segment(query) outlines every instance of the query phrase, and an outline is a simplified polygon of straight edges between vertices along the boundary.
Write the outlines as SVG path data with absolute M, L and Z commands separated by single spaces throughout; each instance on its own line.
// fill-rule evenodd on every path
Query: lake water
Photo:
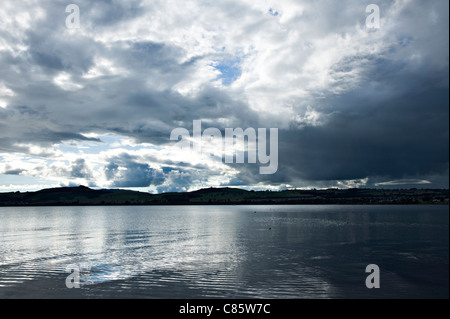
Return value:
M 0 298 L 449 298 L 449 206 L 345 206 L 341 205 L 275 206 L 123 206 L 101 207 L 0 207 Z M 365 271 L 368 264 L 377 264 L 380 270 L 380 289 L 367 289 L 365 282 L 368 275 Z M 66 280 L 69 275 L 79 275 L 80 288 L 67 289 Z

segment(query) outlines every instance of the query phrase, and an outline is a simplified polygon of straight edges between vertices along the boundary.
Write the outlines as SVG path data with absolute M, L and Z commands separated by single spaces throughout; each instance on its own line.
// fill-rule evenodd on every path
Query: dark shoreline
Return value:
M 134 191 L 115 189 L 104 189 L 96 190 L 82 186 L 77 187 L 67 187 L 46 189 L 34 192 L 20 192 L 0 193 L 0 207 L 53 206 L 169 206 L 192 205 L 449 205 L 449 189 L 345 189 L 262 191 L 251 191 L 235 188 L 208 188 L 190 192 L 153 194 Z

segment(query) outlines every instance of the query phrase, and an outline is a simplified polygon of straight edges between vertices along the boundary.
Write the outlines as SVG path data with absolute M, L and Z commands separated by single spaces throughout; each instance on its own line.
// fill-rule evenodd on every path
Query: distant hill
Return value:
M 356 189 L 298 190 L 270 191 L 250 191 L 234 188 L 206 188 L 191 192 L 153 194 L 134 191 L 115 189 L 106 189 L 96 190 L 84 186 L 68 187 L 44 189 L 36 192 L 20 192 L 0 193 L 0 206 L 19 206 L 94 205 L 209 205 L 276 204 L 449 204 L 449 189 L 398 189 L 394 190 L 384 189 Z

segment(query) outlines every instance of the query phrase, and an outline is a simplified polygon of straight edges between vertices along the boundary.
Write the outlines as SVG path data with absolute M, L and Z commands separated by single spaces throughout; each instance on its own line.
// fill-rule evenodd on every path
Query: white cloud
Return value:
M 418 185 L 422 185 L 431 184 L 431 182 L 427 180 L 409 179 L 402 179 L 398 180 L 395 180 L 384 182 L 375 183 L 375 186 L 390 186 L 409 185 L 415 184 Z
M 62 72 L 59 74 L 53 79 L 54 83 L 64 90 L 69 91 L 75 91 L 79 90 L 83 88 L 83 86 L 77 83 L 75 83 L 71 77 L 71 75 L 65 72 Z
M 369 179 L 367 176 L 366 178 L 360 179 L 347 180 L 337 181 L 337 186 L 340 188 L 346 189 L 349 188 L 358 188 L 366 186 L 369 180 Z
M 83 78 L 92 79 L 103 76 L 112 76 L 116 75 L 127 76 L 127 71 L 125 68 L 116 66 L 113 61 L 106 58 L 101 57 L 97 57 L 94 61 L 94 66 L 89 69 L 83 76 Z

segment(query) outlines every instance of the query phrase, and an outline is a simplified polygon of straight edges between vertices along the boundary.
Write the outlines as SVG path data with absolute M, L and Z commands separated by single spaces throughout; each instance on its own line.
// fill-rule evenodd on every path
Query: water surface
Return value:
M 112 206 L 90 207 L 0 207 L 0 298 L 449 298 L 448 260 L 448 206 L 407 206 L 275 205 L 271 206 Z M 368 289 L 365 284 L 367 264 L 378 264 L 381 272 L 381 289 Z M 69 267 L 78 266 L 81 284 L 80 288 L 67 289 L 65 280 L 71 271 Z

